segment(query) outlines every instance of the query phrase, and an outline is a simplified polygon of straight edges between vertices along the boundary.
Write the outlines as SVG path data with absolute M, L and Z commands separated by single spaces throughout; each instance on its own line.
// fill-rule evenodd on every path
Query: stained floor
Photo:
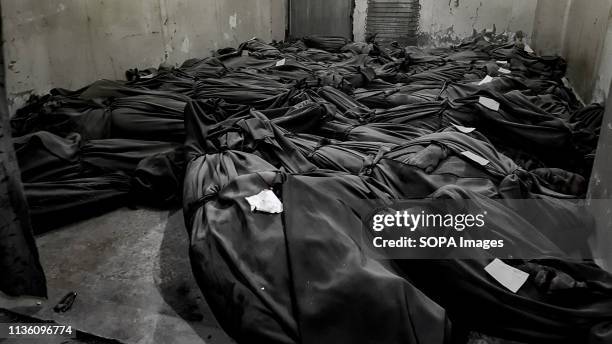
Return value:
M 49 292 L 49 301 L 17 301 L 3 300 L 10 310 L 45 320 L 52 320 L 104 338 L 113 338 L 125 343 L 165 343 L 224 344 L 233 342 L 219 326 L 207 305 L 192 275 L 188 258 L 188 237 L 184 226 L 182 211 L 135 210 L 124 208 L 102 216 L 74 224 L 39 236 L 37 240 L 42 263 L 46 273 Z M 75 291 L 78 295 L 73 307 L 67 313 L 59 314 L 52 310 L 55 303 L 69 291 Z

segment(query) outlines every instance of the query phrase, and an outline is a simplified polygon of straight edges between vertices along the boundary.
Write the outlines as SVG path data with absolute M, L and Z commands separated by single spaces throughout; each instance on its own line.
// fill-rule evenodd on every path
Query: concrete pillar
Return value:
M 5 85 L 4 58 L 0 52 L 0 292 L 12 296 L 35 296 L 46 297 L 45 277 L 39 259 L 30 223 L 27 204 L 25 198 L 19 171 L 12 144 Z
M 596 236 L 591 243 L 597 262 L 605 269 L 612 272 L 612 162 L 612 132 L 612 97 L 608 97 L 598 147 L 589 189 L 588 198 L 591 213 L 595 216 L 596 226 Z M 612 83 L 609 88 L 612 90 Z
M 368 0 L 355 0 L 355 3 L 353 17 L 353 34 L 355 42 L 365 42 L 366 25 L 368 4 Z

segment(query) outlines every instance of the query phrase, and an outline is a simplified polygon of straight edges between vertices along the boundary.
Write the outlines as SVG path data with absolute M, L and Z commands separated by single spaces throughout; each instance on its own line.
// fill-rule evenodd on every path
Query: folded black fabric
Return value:
M 566 63 L 561 57 L 540 57 L 504 35 L 478 33 L 456 46 L 436 48 L 381 46 L 376 42 L 354 43 L 340 37 L 310 36 L 298 41 L 270 44 L 254 38 L 235 48 L 218 49 L 212 57 L 188 60 L 180 66 L 128 71 L 130 82 L 101 80 L 75 91 L 56 89 L 48 95 L 34 99 L 13 118 L 14 143 L 36 225 L 56 226 L 76 212 L 88 217 L 124 204 L 168 207 L 182 201 L 189 238 L 191 264 L 198 284 L 223 328 L 240 343 L 449 343 L 472 330 L 532 343 L 611 343 L 609 325 L 612 321 L 612 277 L 589 260 L 575 260 L 572 249 L 586 249 L 592 223 L 569 201 L 584 196 L 601 126 L 603 107 L 597 104 L 583 106 L 564 81 Z M 495 257 L 487 253 L 470 260 L 404 260 L 370 255 L 358 239 L 369 200 L 388 201 L 410 198 L 452 199 L 460 206 L 469 200 L 486 209 L 494 220 L 490 235 L 523 244 L 526 256 L 538 258 L 506 261 L 530 275 L 518 293 L 512 293 L 489 276 L 484 269 Z M 267 190 L 283 204 L 283 211 L 272 214 L 252 210 L 245 198 Z M 537 200 L 530 213 L 520 200 Z M 466 157 L 467 151 L 481 160 Z
M 130 187 L 130 177 L 120 173 L 99 175 L 95 177 L 68 179 L 64 180 L 30 183 L 23 183 L 35 231 L 41 232 L 76 221 L 100 215 L 123 206 L 127 204 Z
M 338 36 L 322 36 L 315 35 L 309 36 L 303 38 L 304 43 L 309 47 L 313 48 L 320 49 L 332 52 L 338 52 L 342 48 L 349 42 L 346 38 Z
M 13 143 L 20 166 L 26 195 L 30 208 L 35 231 L 39 232 L 80 219 L 98 215 L 121 206 L 134 203 L 152 206 L 166 206 L 179 203 L 184 170 L 184 153 L 182 144 L 170 142 L 147 141 L 130 139 L 112 139 L 83 141 L 79 134 L 73 133 L 64 138 L 48 132 L 42 131 L 15 138 Z

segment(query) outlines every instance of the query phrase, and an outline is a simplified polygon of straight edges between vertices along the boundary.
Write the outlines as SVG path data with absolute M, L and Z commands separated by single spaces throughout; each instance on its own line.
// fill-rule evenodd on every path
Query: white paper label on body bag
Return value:
M 571 85 L 569 81 L 566 77 L 564 77 L 561 79 L 563 84 L 566 88 L 571 88 Z
M 495 62 L 498 64 L 503 65 L 507 65 L 508 63 L 508 61 L 504 60 L 499 60 Z
M 463 133 L 468 134 L 476 130 L 476 128 L 470 127 L 466 127 L 459 125 L 452 124 L 458 130 Z
M 488 75 L 484 77 L 478 84 L 479 85 L 481 85 L 489 83 L 494 79 L 490 76 Z
M 286 59 L 284 58 L 276 62 L 276 65 L 277 67 L 285 65 L 286 61 Z
M 489 165 L 490 161 L 476 154 L 469 151 L 465 151 L 460 154 L 467 158 L 483 166 Z
M 529 276 L 529 274 L 513 267 L 496 258 L 488 265 L 483 269 L 488 273 L 496 280 L 506 288 L 515 293 L 522 287 L 527 280 Z
M 500 104 L 496 101 L 490 98 L 484 97 L 480 96 L 482 97 L 479 97 L 479 103 L 484 106 L 494 111 L 498 111 L 499 110 Z
M 262 191 L 256 195 L 245 198 L 251 207 L 251 211 L 258 211 L 270 213 L 281 213 L 283 210 L 283 206 L 281 202 L 272 190 L 267 189 Z
M 525 44 L 524 49 L 525 52 L 530 53 L 530 54 L 534 52 L 534 51 L 529 45 Z
M 292 108 L 297 110 L 314 103 L 310 100 L 305 100 L 301 102 L 294 105 Z
M 500 68 L 497 70 L 501 73 L 506 74 L 510 74 L 511 72 L 511 71 L 505 68 Z

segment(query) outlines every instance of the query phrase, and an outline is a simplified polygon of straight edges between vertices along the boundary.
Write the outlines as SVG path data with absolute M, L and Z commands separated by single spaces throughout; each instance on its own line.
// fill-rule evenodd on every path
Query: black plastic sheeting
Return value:
M 76 91 L 57 89 L 33 101 L 13 118 L 14 141 L 33 218 L 39 231 L 60 224 L 76 212 L 85 218 L 122 205 L 168 206 L 182 200 L 191 241 L 190 256 L 195 277 L 222 327 L 242 343 L 449 343 L 471 330 L 533 343 L 612 343 L 612 277 L 590 261 L 573 260 L 558 239 L 560 235 L 588 236 L 571 232 L 586 221 L 565 200 L 584 197 L 603 115 L 602 105 L 583 106 L 564 82 L 565 61 L 558 57 L 542 57 L 526 52 L 523 45 L 492 34 L 478 34 L 456 47 L 427 49 L 348 42 L 338 37 L 308 37 L 300 41 L 271 45 L 254 38 L 238 47 L 219 50 L 213 57 L 189 60 L 179 67 L 128 71 L 129 82 L 102 80 Z M 473 201 L 493 214 L 499 235 L 529 242 L 538 259 L 507 261 L 533 276 L 515 295 L 491 278 L 483 268 L 495 258 L 485 253 L 476 260 L 416 260 L 376 259 L 362 252 L 354 235 L 371 200 L 391 200 L 426 197 Z M 272 189 L 284 205 L 282 214 L 253 213 L 245 198 L 266 189 Z M 510 221 L 504 214 L 521 205 L 515 199 L 539 199 L 542 217 Z M 467 149 L 489 160 L 484 167 L 460 156 Z M 480 102 L 482 96 L 497 101 L 500 109 L 491 109 Z M 542 231 L 543 222 L 553 223 L 557 233 Z M 566 217 L 545 216 L 563 208 Z M 460 126 L 477 128 L 466 134 Z M 489 75 L 491 82 L 479 83 Z

